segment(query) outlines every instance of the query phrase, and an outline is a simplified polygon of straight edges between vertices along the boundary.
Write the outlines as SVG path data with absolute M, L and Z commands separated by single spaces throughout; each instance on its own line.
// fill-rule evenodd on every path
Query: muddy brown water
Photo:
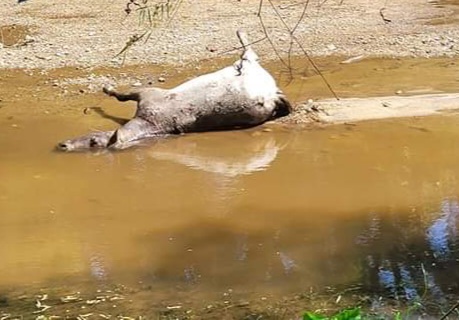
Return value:
M 459 294 L 459 254 L 458 250 L 459 180 L 458 114 L 453 112 L 433 117 L 398 119 L 314 128 L 266 126 L 249 130 L 195 134 L 153 142 L 141 147 L 120 152 L 78 153 L 68 154 L 52 152 L 57 141 L 92 130 L 116 127 L 108 115 L 124 118 L 132 115 L 132 105 L 125 106 L 96 94 L 60 94 L 59 89 L 43 83 L 51 76 L 26 76 L 20 71 L 4 72 L 0 106 L 0 289 L 8 303 L 0 301 L 0 311 L 32 314 L 34 299 L 25 307 L 14 303 L 22 294 L 30 297 L 57 289 L 60 295 L 82 292 L 97 292 L 111 285 L 123 285 L 141 290 L 140 295 L 127 309 L 134 314 L 142 314 L 143 309 L 135 301 L 162 301 L 167 306 L 195 299 L 202 301 L 236 296 L 240 299 L 274 299 L 285 295 L 324 290 L 329 287 L 354 288 L 371 297 L 386 296 L 403 300 L 413 300 L 427 293 L 441 303 Z M 453 59 L 431 60 L 374 60 L 345 65 L 328 61 L 326 75 L 340 95 L 389 94 L 396 90 L 437 92 L 457 90 L 457 67 Z M 300 78 L 305 70 L 297 64 L 298 75 L 288 86 L 285 73 L 275 72 L 288 95 L 298 99 L 328 95 L 316 76 Z M 83 114 L 83 107 L 97 105 L 105 112 Z M 190 73 L 185 72 L 171 81 L 179 82 Z

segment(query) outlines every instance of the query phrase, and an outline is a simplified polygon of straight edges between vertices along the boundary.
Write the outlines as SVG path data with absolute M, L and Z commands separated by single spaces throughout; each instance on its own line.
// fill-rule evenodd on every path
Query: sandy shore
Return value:
M 0 68 L 56 68 L 68 66 L 117 66 L 123 61 L 123 57 L 115 57 L 133 35 L 142 33 L 147 26 L 140 23 L 136 11 L 127 16 L 124 11 L 127 0 L 67 0 L 65 5 L 44 0 L 32 0 L 19 4 L 12 0 L 0 2 L 0 11 L 3 43 L 0 47 Z M 459 53 L 459 30 L 454 23 L 456 15 L 455 7 L 448 5 L 438 6 L 433 2 L 422 0 L 400 0 L 395 2 L 359 0 L 351 1 L 331 0 L 327 1 L 311 0 L 304 18 L 298 26 L 295 34 L 302 46 L 313 56 L 341 55 L 350 57 L 362 55 L 367 56 L 415 56 L 420 57 L 453 56 Z M 183 0 L 170 22 L 162 23 L 153 29 L 149 41 L 139 43 L 126 55 L 125 64 L 154 63 L 183 64 L 204 59 L 222 57 L 235 52 L 227 52 L 239 44 L 234 32 L 240 28 L 246 30 L 253 41 L 264 37 L 263 28 L 257 16 L 259 0 L 230 1 L 226 0 L 204 0 L 198 2 Z M 289 1 L 274 1 L 278 16 L 268 2 L 264 2 L 262 12 L 263 23 L 278 53 L 285 58 L 289 50 L 290 39 L 288 30 L 279 17 L 291 28 L 296 25 L 303 11 L 303 2 Z M 268 40 L 256 43 L 255 47 L 264 60 L 278 58 Z M 293 45 L 291 55 L 304 55 L 298 45 Z M 9 37 L 10 28 L 16 28 L 16 33 Z
M 256 0 L 237 1 L 217 0 L 203 0 L 197 4 L 190 0 L 183 0 L 170 22 L 160 24 L 153 29 L 149 41 L 140 43 L 131 48 L 125 56 L 116 56 L 132 36 L 144 32 L 146 26 L 139 23 L 136 11 L 127 16 L 124 11 L 127 0 L 70 0 L 64 5 L 43 0 L 30 0 L 21 4 L 11 0 L 0 3 L 1 28 L 0 53 L 0 102 L 19 101 L 14 105 L 16 110 L 41 100 L 40 96 L 58 94 L 61 105 L 71 104 L 76 97 L 97 92 L 105 82 L 120 85 L 163 85 L 157 81 L 166 74 L 167 80 L 166 87 L 174 85 L 173 72 L 147 73 L 150 68 L 186 68 L 187 78 L 207 72 L 201 68 L 208 61 L 219 61 L 239 51 L 230 50 L 239 45 L 234 31 L 241 28 L 247 31 L 252 40 L 264 38 L 263 27 L 257 15 L 260 1 Z M 420 0 L 401 0 L 393 3 L 385 0 L 325 1 L 311 0 L 304 18 L 298 26 L 295 34 L 300 44 L 315 58 L 338 57 L 352 64 L 359 64 L 361 60 L 377 57 L 396 58 L 437 58 L 448 60 L 448 70 L 455 67 L 455 63 L 450 61 L 459 54 L 459 30 L 456 23 L 458 8 L 447 1 L 440 6 L 436 2 Z M 397 116 L 424 115 L 459 106 L 458 95 L 407 98 L 398 96 L 366 99 L 316 102 L 313 89 L 308 86 L 309 78 L 305 80 L 303 93 L 289 98 L 297 104 L 293 115 L 283 121 L 291 123 L 306 123 L 312 121 L 327 123 L 341 122 Z M 285 23 L 292 28 L 303 14 L 304 2 L 286 1 L 273 1 L 278 16 L 267 1 L 262 8 L 262 19 L 274 47 L 266 39 L 253 45 L 263 61 L 282 65 L 274 49 L 284 60 L 288 56 L 290 37 Z M 11 69 L 22 69 L 29 79 L 24 78 L 25 92 L 36 92 L 31 96 L 11 92 L 18 84 L 12 78 Z M 294 45 L 290 54 L 300 60 L 305 56 L 298 45 Z M 447 76 L 442 80 L 449 88 L 439 92 L 455 92 L 454 86 Z M 58 76 L 51 70 L 65 70 L 65 77 Z M 367 96 L 382 95 L 367 89 Z M 373 81 L 374 75 L 359 82 Z M 427 82 L 432 82 L 427 73 L 423 74 Z M 353 78 L 350 69 L 345 77 Z M 312 97 L 313 103 L 302 102 Z M 367 76 L 365 72 L 360 72 L 362 78 Z

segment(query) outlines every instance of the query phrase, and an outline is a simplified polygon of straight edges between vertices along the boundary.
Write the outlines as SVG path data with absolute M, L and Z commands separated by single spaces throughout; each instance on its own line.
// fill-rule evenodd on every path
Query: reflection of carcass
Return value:
M 179 139 L 173 139 L 160 141 L 151 149 L 150 154 L 154 159 L 167 160 L 172 161 L 194 169 L 216 174 L 228 178 L 264 170 L 269 167 L 273 160 L 276 158 L 281 147 L 277 144 L 273 135 L 266 133 L 256 137 L 249 136 L 240 132 L 233 134 L 219 133 L 202 137 L 190 136 Z
M 210 174 L 209 181 L 212 185 L 213 192 L 208 198 L 208 214 L 215 216 L 222 216 L 227 214 L 235 205 L 244 189 L 240 184 L 240 177 L 267 169 L 277 156 L 282 147 L 276 140 L 274 133 L 263 132 L 256 136 L 250 135 L 242 131 L 228 132 L 209 133 L 205 135 L 189 135 L 177 139 L 159 140 L 149 151 L 150 156 L 156 159 L 171 161 L 185 166 L 194 170 L 202 171 Z

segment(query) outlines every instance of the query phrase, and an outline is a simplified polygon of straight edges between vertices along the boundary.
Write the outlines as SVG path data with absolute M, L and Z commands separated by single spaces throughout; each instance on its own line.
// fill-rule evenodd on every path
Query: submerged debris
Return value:
M 61 296 L 60 300 L 65 303 L 73 302 L 77 301 L 81 301 L 82 300 L 79 296 L 73 295 L 70 295 L 62 297 Z
M 38 310 L 33 312 L 35 314 L 44 312 L 49 309 L 51 308 L 51 306 L 43 304 L 41 301 L 43 301 L 47 299 L 47 295 L 44 295 L 42 298 L 42 300 L 38 299 L 36 301 L 35 305 Z

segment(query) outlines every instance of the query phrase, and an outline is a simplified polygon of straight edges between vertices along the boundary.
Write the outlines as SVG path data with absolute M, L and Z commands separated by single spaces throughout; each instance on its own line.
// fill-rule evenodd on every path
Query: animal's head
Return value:
M 92 133 L 78 138 L 66 140 L 60 143 L 55 147 L 59 151 L 63 151 L 67 152 L 72 151 L 80 151 L 84 150 L 95 149 L 106 148 L 109 143 L 112 133 L 102 132 Z

